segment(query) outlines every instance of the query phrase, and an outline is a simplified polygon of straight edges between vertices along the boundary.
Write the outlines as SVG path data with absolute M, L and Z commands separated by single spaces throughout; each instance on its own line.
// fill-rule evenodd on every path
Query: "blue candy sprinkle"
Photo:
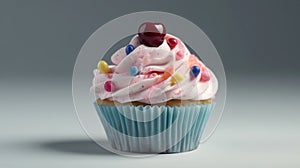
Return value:
M 138 68 L 135 66 L 131 66 L 129 70 L 129 74 L 132 76 L 136 76 L 138 73 Z
M 127 46 L 125 50 L 127 55 L 131 53 L 134 49 L 134 46 L 130 44 L 128 45 Z
M 191 71 L 190 71 L 192 76 L 196 77 L 196 75 L 197 77 L 200 72 L 200 68 L 197 66 L 192 66 Z

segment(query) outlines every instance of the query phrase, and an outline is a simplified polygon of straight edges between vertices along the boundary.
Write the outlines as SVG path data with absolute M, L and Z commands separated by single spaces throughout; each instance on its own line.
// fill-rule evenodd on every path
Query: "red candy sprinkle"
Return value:
M 106 81 L 104 84 L 104 89 L 108 92 L 113 92 L 115 90 L 115 86 L 113 82 L 111 81 Z
M 206 71 L 208 70 L 203 70 L 201 74 L 200 82 L 201 80 L 201 82 L 205 82 L 210 80 L 210 76 L 209 72 Z
M 178 43 L 176 39 L 174 38 L 169 38 L 167 41 L 168 44 L 171 49 L 173 49 L 177 44 Z

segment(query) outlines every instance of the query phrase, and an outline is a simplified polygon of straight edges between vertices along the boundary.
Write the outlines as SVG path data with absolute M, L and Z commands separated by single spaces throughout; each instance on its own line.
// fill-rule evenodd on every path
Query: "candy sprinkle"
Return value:
M 104 73 L 104 74 L 109 72 L 109 67 L 107 63 L 106 62 L 102 60 L 103 61 L 99 61 L 98 63 L 98 67 L 97 65 L 99 71 L 101 72 L 99 73 Z
M 160 82 L 170 77 L 174 72 L 174 67 L 172 66 L 168 66 L 170 67 L 167 67 L 163 74 L 162 76 L 161 74 L 161 76 L 157 78 L 158 82 Z
M 193 66 L 192 65 L 191 70 L 190 72 L 193 77 L 197 77 L 200 72 L 200 68 L 197 66 Z
M 134 50 L 134 46 L 130 44 L 128 45 L 127 46 L 125 50 L 127 55 L 128 55 Z
M 206 82 L 210 80 L 210 75 L 208 71 L 207 70 L 203 70 L 205 71 L 202 71 L 201 78 L 200 77 L 200 82 Z
M 184 76 L 181 74 L 177 73 L 173 75 L 170 82 L 171 82 L 171 86 L 172 85 L 176 84 L 184 80 Z
M 183 51 L 179 50 L 181 51 L 177 51 L 176 54 L 176 60 L 178 60 L 183 59 L 184 55 Z
M 129 69 L 129 74 L 132 76 L 136 76 L 138 74 L 138 70 L 137 66 L 131 66 Z
M 176 39 L 174 38 L 169 38 L 167 41 L 167 43 L 172 50 L 177 44 L 178 43 Z
M 115 91 L 115 86 L 113 82 L 111 81 L 106 81 L 104 84 L 104 88 L 107 92 L 111 92 Z

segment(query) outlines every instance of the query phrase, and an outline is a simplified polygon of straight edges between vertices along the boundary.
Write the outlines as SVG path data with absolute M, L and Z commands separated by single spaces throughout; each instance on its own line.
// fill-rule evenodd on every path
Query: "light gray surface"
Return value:
M 230 167 L 234 168 L 247 167 L 281 168 L 287 166 L 291 168 L 300 166 L 299 158 L 300 152 L 300 137 L 299 130 L 300 126 L 299 101 L 299 80 L 288 78 L 283 78 L 284 84 L 275 78 L 254 78 L 249 76 L 247 79 L 235 78 L 229 80 L 228 98 L 223 118 L 216 132 L 209 141 L 201 145 L 197 151 L 179 154 L 159 155 L 154 157 L 138 159 L 134 158 L 127 158 L 113 154 L 102 149 L 89 140 L 81 128 L 78 121 L 73 107 L 71 93 L 71 83 L 59 79 L 55 82 L 42 79 L 12 79 L 8 82 L 1 83 L 1 116 L 0 121 L 1 125 L 0 154 L 0 167 L 74 167 L 146 167 L 156 167 L 160 166 L 169 167 Z M 23 80 L 21 89 L 18 81 Z

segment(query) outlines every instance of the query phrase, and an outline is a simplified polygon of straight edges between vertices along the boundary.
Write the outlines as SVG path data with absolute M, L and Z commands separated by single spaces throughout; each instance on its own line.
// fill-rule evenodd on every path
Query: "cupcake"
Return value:
M 204 65 L 202 61 L 196 56 L 192 54 L 180 39 L 172 35 L 166 33 L 166 29 L 164 25 L 160 23 L 155 23 L 147 22 L 140 25 L 138 32 L 131 40 L 128 45 L 118 50 L 110 57 L 114 65 L 109 65 L 103 60 L 99 61 L 97 69 L 94 70 L 94 78 L 91 90 L 95 95 L 96 99 L 94 104 L 109 141 L 112 147 L 118 150 L 127 152 L 150 153 L 173 153 L 190 151 L 196 149 L 200 142 L 201 136 L 211 112 L 214 104 L 214 98 L 218 88 L 218 82 L 212 71 Z

